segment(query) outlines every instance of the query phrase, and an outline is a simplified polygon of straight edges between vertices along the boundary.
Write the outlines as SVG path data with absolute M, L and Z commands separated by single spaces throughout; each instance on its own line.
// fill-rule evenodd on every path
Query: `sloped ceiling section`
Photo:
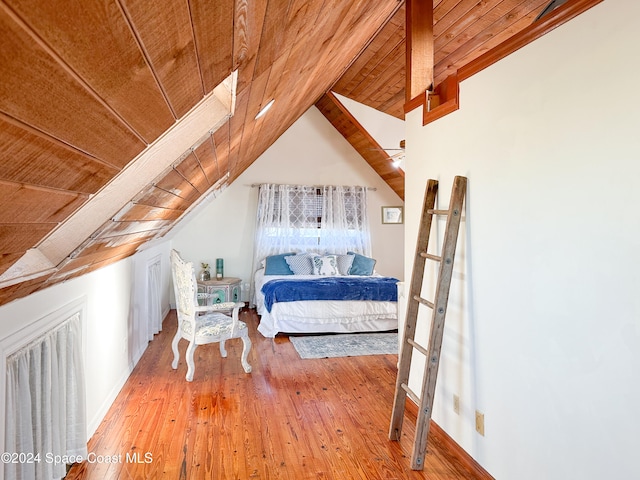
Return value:
M 331 90 L 399 118 L 404 118 L 406 67 L 403 0 L 167 0 L 152 2 L 145 0 L 0 0 L 0 269 L 0 305 L 56 283 L 96 269 L 132 254 L 147 241 L 162 235 L 208 193 L 231 183 L 308 109 Z M 502 47 L 518 36 L 517 47 L 525 44 L 602 0 L 568 0 L 540 21 L 544 27 L 531 30 L 549 0 L 434 0 L 435 86 L 456 74 L 464 79 L 514 50 Z M 382 177 L 397 192 L 403 175 L 380 164 Z M 207 114 L 203 106 L 215 96 L 226 112 Z M 362 138 L 349 133 L 354 124 L 334 118 L 335 125 L 345 127 L 344 137 Z M 272 99 L 276 102 L 266 115 L 256 120 L 257 112 Z M 324 103 L 327 114 L 337 113 L 336 105 Z M 223 85 L 231 95 L 217 95 L 213 91 Z
M 405 24 L 406 11 L 404 3 L 393 16 L 376 35 L 364 51 L 349 67 L 332 88 L 332 91 L 375 109 L 393 116 L 404 121 L 405 90 L 406 42 Z M 433 3 L 436 11 L 444 9 L 443 2 L 437 2 Z
M 400 119 L 404 119 L 405 109 L 412 109 L 420 105 L 424 108 L 423 123 L 429 123 L 459 108 L 458 90 L 459 82 L 475 74 L 597 4 L 599 0 L 433 0 L 433 90 L 437 97 L 410 99 L 406 96 L 407 58 L 406 9 L 404 4 L 377 33 L 363 52 L 349 66 L 327 95 L 315 105 L 402 199 L 404 191 L 404 172 L 394 166 L 395 158 L 380 153 L 382 149 L 339 103 L 330 92 L 334 92 Z
M 401 4 L 398 0 L 365 1 L 277 0 L 165 0 L 156 3 L 143 0 L 85 0 L 81 2 L 25 0 L 1 0 L 0 9 L 0 151 L 0 304 L 131 255 L 141 244 L 164 233 L 210 190 L 229 184 L 330 88 Z M 190 113 L 199 107 L 235 71 L 233 115 L 221 124 L 220 116 L 212 114 L 209 123 L 192 132 L 188 125 Z M 149 152 L 174 130 L 199 137 L 195 143 L 171 141 L 161 154 Z M 121 181 L 127 171 L 152 175 L 152 180 L 140 178 L 132 196 L 130 181 Z M 277 100 L 268 115 L 256 120 L 256 113 L 271 99 Z M 127 194 L 114 195 L 123 189 L 127 183 Z M 95 204 L 103 205 L 95 216 Z
M 203 101 L 137 157 L 116 177 L 43 240 L 37 248 L 38 252 L 49 260 L 51 268 L 61 266 L 52 277 L 56 279 L 81 274 L 89 267 L 87 251 L 92 253 L 91 264 L 108 260 L 115 256 L 121 257 L 147 240 L 165 233 L 176 219 L 176 212 L 180 212 L 179 218 L 214 185 L 208 182 L 200 185 L 200 191 L 178 172 L 190 155 L 182 155 L 188 149 L 190 154 L 209 138 L 232 114 L 235 76 L 233 74 Z M 169 194 L 155 202 L 147 193 L 163 188 Z M 14 270 L 19 275 L 24 276 L 20 260 L 1 276 L 0 281 Z M 174 204 L 182 200 L 183 210 L 176 209 Z M 113 211 L 121 205 L 126 205 L 119 212 Z M 21 260 L 29 258 L 30 250 Z M 176 158 L 182 158 L 178 163 L 174 163 Z

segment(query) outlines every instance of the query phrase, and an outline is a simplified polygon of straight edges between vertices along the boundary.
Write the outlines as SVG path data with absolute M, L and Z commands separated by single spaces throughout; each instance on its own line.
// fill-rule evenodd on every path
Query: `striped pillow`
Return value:
M 340 275 L 348 275 L 353 263 L 355 256 L 353 255 L 336 255 L 337 259 L 337 263 L 338 269 Z

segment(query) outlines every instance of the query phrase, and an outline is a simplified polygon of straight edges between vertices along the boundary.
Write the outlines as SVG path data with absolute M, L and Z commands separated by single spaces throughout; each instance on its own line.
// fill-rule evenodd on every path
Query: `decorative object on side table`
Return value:
M 223 279 L 224 275 L 223 271 L 224 269 L 224 263 L 222 258 L 217 258 L 216 261 L 216 279 L 219 280 Z
M 210 280 L 210 273 L 209 264 L 204 262 L 201 263 L 202 269 L 200 273 L 200 280 L 202 281 L 206 281 Z

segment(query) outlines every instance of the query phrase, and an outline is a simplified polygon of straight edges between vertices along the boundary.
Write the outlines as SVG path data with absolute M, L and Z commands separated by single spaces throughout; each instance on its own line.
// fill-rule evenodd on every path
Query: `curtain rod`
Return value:
M 294 187 L 298 186 L 314 188 L 321 188 L 327 186 L 337 186 L 335 185 L 288 185 Z M 252 188 L 259 187 L 263 185 L 268 183 L 258 184 L 254 183 L 254 184 L 247 185 Z M 368 190 L 373 191 L 377 191 L 377 187 L 363 187 Z M 286 185 L 288 184 L 270 184 L 272 185 L 281 186 Z M 343 186 L 343 187 L 347 187 L 348 186 Z

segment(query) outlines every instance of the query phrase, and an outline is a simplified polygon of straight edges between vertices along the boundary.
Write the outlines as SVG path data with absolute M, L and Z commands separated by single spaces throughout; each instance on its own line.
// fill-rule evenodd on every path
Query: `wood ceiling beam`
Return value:
M 360 155 L 403 201 L 404 199 L 404 172 L 394 166 L 388 155 L 371 135 L 357 120 L 332 92 L 327 92 L 315 105 L 318 109 L 334 127 L 352 146 Z
M 486 52 L 478 57 L 466 63 L 443 80 L 432 89 L 433 95 L 429 91 L 420 92 L 405 103 L 404 108 L 405 114 L 419 107 L 423 107 L 423 126 L 459 109 L 459 83 L 502 59 L 591 8 L 604 0 L 569 0 L 548 14 Z M 409 22 L 409 14 L 406 21 Z M 407 64 L 407 69 L 411 68 Z
M 433 24 L 433 0 L 406 0 L 406 101 L 408 102 L 424 92 L 433 88 L 434 74 L 434 47 Z

